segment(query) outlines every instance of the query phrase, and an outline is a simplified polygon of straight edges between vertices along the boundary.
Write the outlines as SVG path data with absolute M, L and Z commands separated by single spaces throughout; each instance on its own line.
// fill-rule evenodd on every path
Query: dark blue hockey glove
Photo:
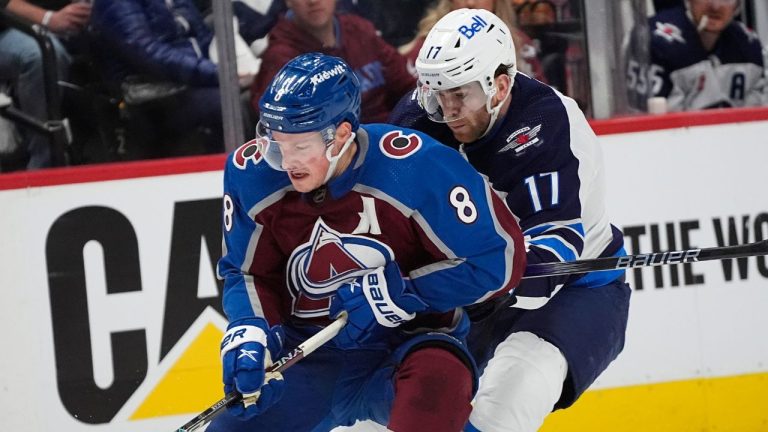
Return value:
M 414 318 L 416 313 L 426 310 L 428 305 L 408 288 L 409 282 L 403 278 L 396 263 L 390 262 L 384 267 L 378 267 L 369 273 L 338 289 L 331 303 L 329 314 L 333 319 L 343 311 L 348 311 L 348 322 L 334 339 L 338 347 L 350 349 L 381 341 L 383 337 L 390 329 Z
M 282 348 L 284 334 L 280 325 L 269 328 L 265 320 L 257 318 L 236 321 L 230 324 L 221 344 L 224 389 L 225 393 L 236 391 L 243 395 L 243 401 L 228 408 L 233 415 L 245 419 L 260 415 L 281 398 L 284 390 L 284 381 L 281 373 L 267 373 L 266 369 L 270 367 L 273 359 L 277 359 Z

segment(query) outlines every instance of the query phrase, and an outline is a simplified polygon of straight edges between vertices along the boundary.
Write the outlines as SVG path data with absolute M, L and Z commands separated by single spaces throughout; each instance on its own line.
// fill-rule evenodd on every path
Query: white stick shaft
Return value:
M 345 312 L 337 319 L 316 334 L 298 346 L 303 352 L 305 356 L 311 353 L 335 337 L 347 322 L 347 316 Z

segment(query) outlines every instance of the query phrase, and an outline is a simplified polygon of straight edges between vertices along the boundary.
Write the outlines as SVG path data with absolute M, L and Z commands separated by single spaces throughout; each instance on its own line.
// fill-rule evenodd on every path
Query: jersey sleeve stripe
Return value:
M 263 308 L 257 292 L 253 277 L 249 275 L 244 275 L 243 277 L 248 297 L 255 317 L 265 318 L 265 316 Z
M 253 207 L 248 210 L 247 214 L 251 219 L 255 219 L 255 216 L 265 209 L 277 202 L 281 200 L 289 191 L 294 190 L 293 186 L 289 185 L 282 189 L 280 189 L 267 196 L 263 199 L 259 200 Z
M 432 273 L 449 269 L 459 266 L 465 262 L 463 259 L 453 258 L 454 259 L 444 260 L 415 269 L 409 272 L 408 276 L 412 279 L 415 279 L 426 276 Z
M 557 257 L 559 261 L 572 261 L 578 258 L 578 254 L 573 246 L 563 241 L 560 237 L 554 236 L 542 236 L 530 241 L 530 246 L 545 249 Z
M 523 235 L 534 237 L 549 231 L 563 228 L 571 230 L 583 239 L 585 235 L 583 225 L 580 219 L 574 219 L 576 220 L 560 221 L 554 221 L 532 227 L 525 230 Z
M 487 177 L 483 177 L 486 193 L 486 197 L 487 201 L 491 207 L 491 214 L 496 232 L 503 238 L 506 243 L 505 250 L 505 278 L 500 289 L 508 288 L 509 289 L 514 288 L 509 285 L 513 276 L 521 276 L 523 269 L 517 268 L 520 263 L 520 257 L 525 255 L 525 251 L 515 249 L 515 240 L 512 235 L 503 228 L 498 218 L 499 214 L 504 215 L 509 214 L 507 204 L 493 189 Z M 519 279 L 515 278 L 515 285 Z M 521 231 L 516 231 L 521 235 Z M 524 244 L 521 240 L 520 244 Z
M 248 273 L 252 266 L 255 254 L 255 251 L 263 231 L 263 226 L 259 224 L 255 224 L 255 228 L 248 242 L 244 255 L 243 261 L 240 266 L 240 270 L 244 273 Z

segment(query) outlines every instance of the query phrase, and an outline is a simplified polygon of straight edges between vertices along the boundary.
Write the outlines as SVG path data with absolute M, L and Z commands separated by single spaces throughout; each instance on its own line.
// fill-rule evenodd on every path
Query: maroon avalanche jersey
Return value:
M 430 318 L 508 291 L 518 283 L 524 268 L 525 252 L 519 227 L 503 201 L 458 153 L 415 131 L 383 125 L 366 125 L 359 132 L 355 157 L 344 173 L 319 190 L 304 194 L 293 189 L 286 173 L 272 170 L 249 143 L 232 154 L 225 170 L 224 219 L 225 253 L 219 264 L 219 276 L 225 279 L 224 307 L 230 321 L 257 316 L 266 318 L 272 325 L 290 318 L 327 323 L 330 300 L 340 286 L 392 261 L 396 261 L 415 292 L 430 308 L 427 314 Z M 440 327 L 450 323 L 441 320 L 430 325 Z

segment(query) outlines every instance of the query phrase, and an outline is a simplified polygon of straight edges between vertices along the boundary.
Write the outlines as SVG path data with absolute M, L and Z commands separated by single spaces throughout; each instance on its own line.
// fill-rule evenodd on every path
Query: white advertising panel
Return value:
M 1 310 L 4 331 L 0 333 L 2 385 L 0 389 L 0 424 L 3 430 L 36 431 L 131 431 L 172 430 L 219 397 L 218 342 L 227 323 L 217 311 L 220 301 L 214 266 L 221 248 L 220 215 L 221 172 L 197 173 L 0 191 L 0 261 L 3 295 Z
M 702 127 L 601 136 L 609 174 L 608 201 L 611 218 L 624 229 L 628 253 L 734 245 L 768 238 L 768 198 L 763 189 L 768 182 L 768 146 L 764 137 L 768 130 L 765 123 L 738 123 Z M 619 359 L 600 379 L 596 387 L 668 381 L 698 377 L 735 375 L 768 370 L 768 338 L 761 329 L 768 329 L 768 266 L 764 256 L 735 260 L 716 261 L 629 271 L 628 279 L 634 288 L 626 349 Z

